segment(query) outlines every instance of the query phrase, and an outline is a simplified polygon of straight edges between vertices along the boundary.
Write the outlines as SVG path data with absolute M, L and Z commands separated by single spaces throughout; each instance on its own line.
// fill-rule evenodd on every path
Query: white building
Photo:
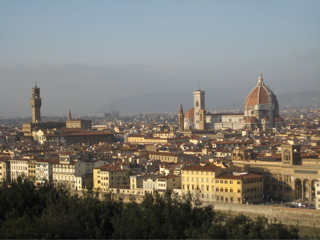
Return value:
M 29 160 L 27 159 L 11 159 L 13 160 L 9 160 L 10 164 L 10 175 L 11 181 L 16 181 L 18 177 L 28 177 L 28 164 Z

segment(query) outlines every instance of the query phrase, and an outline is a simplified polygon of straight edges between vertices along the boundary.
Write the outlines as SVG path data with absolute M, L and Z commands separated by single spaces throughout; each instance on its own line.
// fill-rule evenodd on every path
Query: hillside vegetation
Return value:
M 76 239 L 102 239 L 113 238 L 136 239 L 244 239 L 299 239 L 298 228 L 275 222 L 269 223 L 266 218 L 251 219 L 241 214 L 235 217 L 221 215 L 213 210 L 211 206 L 202 207 L 200 202 L 193 203 L 190 196 L 180 200 L 167 193 L 161 196 L 157 194 L 146 196 L 140 205 L 133 200 L 129 203 L 125 203 L 111 194 L 106 194 L 103 200 L 99 200 L 98 196 L 93 193 L 87 193 L 81 197 L 73 195 L 62 187 L 56 188 L 49 183 L 37 189 L 30 181 L 20 179 L 12 184 L 4 183 L 0 188 L 0 239 Z

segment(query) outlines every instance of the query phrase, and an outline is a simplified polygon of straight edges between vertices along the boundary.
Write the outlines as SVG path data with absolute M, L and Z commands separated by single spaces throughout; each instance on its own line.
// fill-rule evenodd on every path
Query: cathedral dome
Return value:
M 185 115 L 185 118 L 189 119 L 193 119 L 194 117 L 194 108 L 192 108 L 188 110 Z
M 265 85 L 260 71 L 260 75 L 258 79 L 258 83 L 257 83 L 256 87 L 251 90 L 246 99 L 244 105 L 247 106 L 254 106 L 258 104 L 266 104 L 270 103 L 270 100 L 269 95 L 274 96 L 274 95 Z

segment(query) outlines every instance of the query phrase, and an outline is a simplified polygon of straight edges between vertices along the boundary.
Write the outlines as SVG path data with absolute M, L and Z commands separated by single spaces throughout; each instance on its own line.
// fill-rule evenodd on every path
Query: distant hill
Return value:
M 180 92 L 178 93 L 150 94 L 140 95 L 129 97 L 124 96 L 118 99 L 106 103 L 97 108 L 95 112 L 103 113 L 104 112 L 110 112 L 112 108 L 117 109 L 122 114 L 152 113 L 173 113 L 177 112 L 181 100 L 185 112 L 193 106 L 193 95 L 189 92 Z M 276 95 L 281 109 L 281 110 L 286 109 L 295 108 L 300 109 L 298 108 L 320 107 L 320 91 L 304 91 L 302 92 L 288 93 Z M 223 93 L 218 93 L 213 96 L 206 96 L 206 107 L 208 111 L 217 111 L 215 110 L 224 111 L 239 110 L 243 111 L 243 105 L 246 97 L 235 95 L 226 97 Z
M 320 91 L 314 90 L 316 91 L 305 91 L 292 93 L 288 93 L 282 94 L 278 96 L 278 101 L 281 109 L 303 108 L 318 107 L 320 107 Z

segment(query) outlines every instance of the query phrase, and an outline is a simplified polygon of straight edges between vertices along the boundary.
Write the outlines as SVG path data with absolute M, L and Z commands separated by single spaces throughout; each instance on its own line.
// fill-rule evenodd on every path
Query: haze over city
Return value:
M 320 90 L 320 29 L 320 1 L 145 1 L 31 1 L 1 0 L 0 5 L 0 117 L 19 116 L 31 116 L 30 107 L 31 89 L 36 83 L 41 90 L 43 115 L 66 115 L 70 108 L 74 114 L 83 114 L 96 112 L 101 106 L 119 99 L 147 95 L 146 100 L 154 95 L 173 95 L 177 98 L 168 109 L 177 110 L 180 100 L 192 102 L 192 91 L 200 88 L 206 91 L 207 106 L 214 105 L 209 103 L 215 97 L 224 97 L 223 101 L 241 101 L 256 84 L 261 70 L 266 84 L 271 87 L 276 95 L 284 93 L 313 90 Z M 185 92 L 190 92 L 190 99 L 185 99 Z

